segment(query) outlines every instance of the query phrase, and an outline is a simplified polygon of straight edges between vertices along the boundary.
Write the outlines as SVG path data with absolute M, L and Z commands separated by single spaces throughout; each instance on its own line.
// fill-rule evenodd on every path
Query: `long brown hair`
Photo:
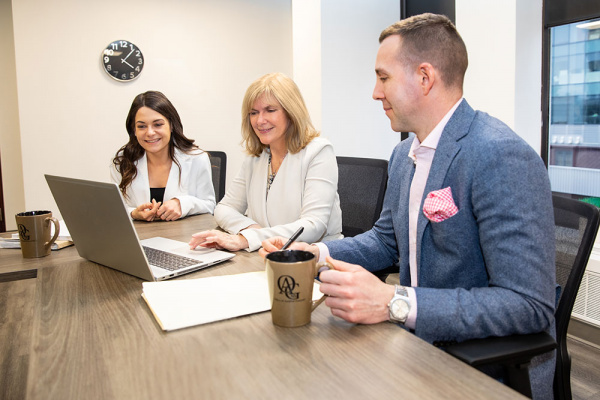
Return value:
M 136 161 L 144 155 L 145 151 L 139 143 L 135 134 L 135 118 L 139 109 L 143 107 L 147 107 L 157 112 L 166 118 L 170 125 L 172 131 L 169 143 L 169 156 L 179 169 L 179 174 L 181 177 L 181 167 L 174 155 L 176 148 L 186 153 L 190 153 L 194 150 L 199 150 L 198 146 L 194 145 L 194 140 L 186 137 L 183 133 L 183 126 L 177 110 L 163 93 L 156 91 L 147 91 L 147 92 L 137 95 L 133 101 L 126 120 L 126 127 L 129 138 L 129 142 L 119 149 L 113 160 L 115 167 L 120 173 L 122 177 L 119 187 L 124 197 L 127 197 L 126 190 L 137 175 Z

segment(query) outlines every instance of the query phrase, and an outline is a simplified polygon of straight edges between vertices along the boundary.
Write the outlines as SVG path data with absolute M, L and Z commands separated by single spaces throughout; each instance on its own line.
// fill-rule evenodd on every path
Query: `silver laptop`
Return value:
M 202 249 L 190 250 L 187 243 L 161 237 L 139 240 L 117 184 L 90 181 L 49 175 L 44 175 L 80 256 L 97 263 L 149 281 L 163 280 L 201 269 L 232 258 L 236 254 L 212 249 Z

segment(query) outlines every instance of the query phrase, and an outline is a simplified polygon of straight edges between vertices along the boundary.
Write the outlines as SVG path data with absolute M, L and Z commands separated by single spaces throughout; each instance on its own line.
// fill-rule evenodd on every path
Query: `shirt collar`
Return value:
M 414 161 L 416 161 L 415 151 L 417 151 L 422 147 L 428 148 L 434 150 L 436 149 L 440 139 L 443 131 L 449 120 L 452 116 L 461 102 L 462 102 L 463 98 L 462 98 L 453 106 L 428 135 L 422 144 L 415 135 L 409 151 L 408 156 L 410 158 Z

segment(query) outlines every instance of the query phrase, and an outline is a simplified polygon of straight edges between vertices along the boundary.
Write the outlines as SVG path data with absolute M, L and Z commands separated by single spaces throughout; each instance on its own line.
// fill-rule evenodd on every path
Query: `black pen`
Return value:
M 302 233 L 304 229 L 302 226 L 290 237 L 290 238 L 283 246 L 281 249 L 281 251 L 286 250 Z

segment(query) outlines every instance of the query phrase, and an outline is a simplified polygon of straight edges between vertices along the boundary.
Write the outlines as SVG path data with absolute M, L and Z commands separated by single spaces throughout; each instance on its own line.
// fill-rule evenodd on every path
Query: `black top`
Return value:
M 163 188 L 150 188 L 150 200 L 151 202 L 153 198 L 154 200 L 155 198 L 156 202 L 163 202 L 165 190 L 164 186 Z

